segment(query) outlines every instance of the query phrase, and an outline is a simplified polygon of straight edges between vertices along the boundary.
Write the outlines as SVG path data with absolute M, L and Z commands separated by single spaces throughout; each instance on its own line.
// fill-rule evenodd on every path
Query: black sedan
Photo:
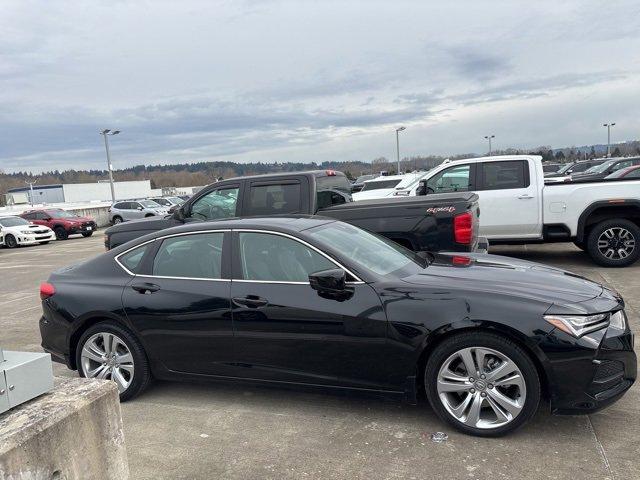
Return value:
M 152 379 L 225 379 L 383 392 L 414 401 L 424 393 L 439 416 L 464 432 L 486 436 L 502 435 L 525 423 L 535 412 L 544 392 L 555 413 L 589 413 L 612 403 L 629 389 L 636 377 L 636 358 L 622 299 L 614 292 L 574 274 L 533 263 L 491 255 L 417 255 L 388 240 L 342 222 L 318 217 L 268 217 L 189 224 L 147 235 L 83 263 L 56 271 L 40 289 L 44 314 L 40 322 L 43 348 L 84 376 L 115 380 L 123 401 L 139 395 Z

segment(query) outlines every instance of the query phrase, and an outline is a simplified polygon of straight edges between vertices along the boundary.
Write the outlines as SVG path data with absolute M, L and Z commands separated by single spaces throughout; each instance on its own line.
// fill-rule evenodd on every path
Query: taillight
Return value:
M 326 172 L 325 172 L 327 176 L 337 176 L 336 171 L 332 170 L 326 170 Z
M 40 284 L 40 296 L 41 300 L 45 300 L 49 298 L 55 294 L 55 287 L 50 283 L 45 282 Z
M 467 212 L 454 216 L 454 238 L 456 243 L 465 244 L 470 244 L 473 238 L 473 217 L 471 213 Z

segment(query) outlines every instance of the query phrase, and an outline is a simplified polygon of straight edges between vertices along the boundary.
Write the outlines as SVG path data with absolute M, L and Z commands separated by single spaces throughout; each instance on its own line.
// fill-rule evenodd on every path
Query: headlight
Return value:
M 623 332 L 626 328 L 626 316 L 623 310 L 619 310 L 611 315 L 609 322 L 609 326 L 616 329 L 623 330 Z
M 544 319 L 549 323 L 561 330 L 575 337 L 580 337 L 586 334 L 600 329 L 606 327 L 609 323 L 607 319 L 608 314 L 597 314 L 595 315 L 584 316 L 578 315 L 545 315 Z

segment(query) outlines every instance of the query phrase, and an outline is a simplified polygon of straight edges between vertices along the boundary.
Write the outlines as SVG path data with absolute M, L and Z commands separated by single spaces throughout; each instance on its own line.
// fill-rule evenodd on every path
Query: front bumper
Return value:
M 68 234 L 79 234 L 93 232 L 97 229 L 97 225 L 94 223 L 88 223 L 86 224 L 78 225 L 74 225 L 69 228 L 68 230 Z
M 56 239 L 54 232 L 50 231 L 49 233 L 35 234 L 16 234 L 14 235 L 19 245 L 32 245 L 37 244 L 41 242 L 45 242 L 52 241 Z
M 577 340 L 556 329 L 547 335 L 543 345 L 551 364 L 551 376 L 548 380 L 551 387 L 551 409 L 554 414 L 581 414 L 594 412 L 610 405 L 622 397 L 635 381 L 637 376 L 637 359 L 633 349 L 634 337 L 627 326 L 625 332 L 611 327 L 589 334 Z

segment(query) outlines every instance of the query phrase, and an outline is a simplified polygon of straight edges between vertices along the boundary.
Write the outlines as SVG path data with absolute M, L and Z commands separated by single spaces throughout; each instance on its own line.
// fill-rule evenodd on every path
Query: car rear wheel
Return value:
M 90 232 L 82 232 L 82 236 L 86 238 L 92 236 L 93 232 L 92 231 Z
M 112 222 L 114 224 L 118 224 L 123 222 L 123 220 L 119 215 L 118 217 L 117 215 L 113 217 Z
M 14 236 L 10 234 L 7 234 L 5 237 L 5 245 L 9 248 L 16 248 L 18 245 L 18 243 Z
M 54 231 L 57 240 L 64 240 L 68 239 L 68 235 L 66 230 L 62 227 L 59 226 L 54 229 Z
M 637 261 L 640 256 L 640 228 L 634 223 L 625 219 L 611 219 L 599 223 L 592 228 L 588 236 L 587 245 L 588 252 L 591 257 L 597 264 L 608 267 L 625 267 L 632 264 Z
M 83 335 L 78 343 L 76 354 L 76 362 L 79 374 L 83 377 L 113 380 L 117 384 L 121 402 L 134 398 L 145 390 L 151 379 L 151 374 L 146 355 L 143 348 L 132 333 L 115 323 L 103 322 L 90 327 Z
M 540 381 L 535 366 L 525 351 L 512 341 L 497 335 L 481 332 L 458 334 L 445 340 L 433 351 L 426 365 L 424 381 L 427 397 L 438 416 L 462 432 L 478 436 L 492 437 L 506 434 L 525 424 L 536 411 L 540 400 Z

